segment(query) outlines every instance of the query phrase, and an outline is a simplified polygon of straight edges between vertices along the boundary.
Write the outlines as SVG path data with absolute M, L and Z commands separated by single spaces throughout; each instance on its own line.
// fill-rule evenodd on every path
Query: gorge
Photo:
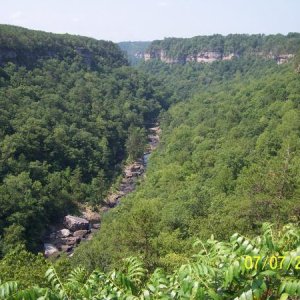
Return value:
M 198 36 L 191 38 L 169 38 L 147 42 L 124 42 L 120 44 L 67 34 L 53 34 L 0 24 L 0 298 L 12 300 L 43 299 L 51 300 L 82 299 L 212 299 L 216 300 L 271 299 L 298 299 L 300 288 L 299 264 L 300 250 L 300 101 L 300 33 L 290 33 L 285 35 L 241 34 Z M 255 266 L 252 259 L 256 256 L 262 257 Z M 46 254 L 41 246 L 45 242 Z M 145 62 L 142 53 L 147 53 Z
M 94 234 L 96 234 L 101 227 L 101 219 L 104 213 L 105 213 L 120 203 L 121 199 L 125 196 L 134 191 L 136 182 L 144 177 L 150 155 L 158 146 L 159 142 L 159 136 L 161 132 L 158 124 L 154 123 L 155 127 L 150 127 L 148 130 L 148 140 L 143 157 L 126 165 L 123 170 L 121 182 L 116 191 L 112 192 L 102 201 L 103 205 L 91 208 L 87 207 L 82 207 L 80 217 L 68 215 L 64 217 L 63 223 L 54 225 L 52 224 L 51 228 L 52 232 L 44 239 L 44 255 L 47 257 L 58 257 L 62 253 L 66 253 L 71 257 L 73 254 L 74 248 L 82 242 L 91 240 Z

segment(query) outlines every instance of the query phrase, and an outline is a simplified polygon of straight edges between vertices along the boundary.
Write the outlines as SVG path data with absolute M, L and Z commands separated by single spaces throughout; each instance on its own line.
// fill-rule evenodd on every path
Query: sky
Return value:
M 231 33 L 261 33 L 270 34 L 294 32 L 300 32 L 300 0 L 0 0 L 0 24 L 10 24 L 49 32 L 77 34 L 116 42 L 125 41 L 149 41 L 166 37 L 190 37 L 198 35 L 208 35 L 218 33 L 225 35 Z

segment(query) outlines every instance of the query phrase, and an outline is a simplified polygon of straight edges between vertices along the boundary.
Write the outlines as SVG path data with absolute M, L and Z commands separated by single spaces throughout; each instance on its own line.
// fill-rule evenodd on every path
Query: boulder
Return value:
M 93 229 L 99 229 L 101 225 L 98 223 L 94 223 L 92 226 Z
M 60 247 L 60 251 L 67 252 L 71 252 L 73 249 L 74 248 L 70 245 L 61 245 Z
M 56 236 L 59 238 L 63 238 L 68 237 L 72 235 L 71 231 L 68 229 L 62 229 L 58 231 L 57 230 Z
M 85 209 L 87 210 L 83 212 L 83 217 L 87 220 L 92 223 L 95 223 L 100 222 L 101 216 L 100 218 L 100 214 L 89 209 Z
M 87 234 L 88 232 L 88 230 L 77 230 L 79 231 L 75 231 L 73 234 L 74 237 L 84 238 Z
M 57 255 L 59 254 L 59 250 L 55 247 L 55 245 L 49 243 L 45 243 L 44 246 L 45 251 L 44 252 L 45 256 L 48 257 L 52 256 Z
M 83 230 L 88 230 L 89 228 L 89 223 L 86 219 L 74 216 L 68 215 L 64 218 L 64 226 L 70 230 L 74 232 L 74 231 Z
M 66 238 L 61 238 L 59 241 L 60 244 L 65 245 L 73 246 L 80 243 L 81 240 L 80 237 L 68 237 Z

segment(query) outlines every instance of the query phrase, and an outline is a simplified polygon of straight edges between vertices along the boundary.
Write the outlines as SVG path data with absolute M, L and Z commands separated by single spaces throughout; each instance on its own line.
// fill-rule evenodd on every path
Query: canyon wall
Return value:
M 157 59 L 165 63 L 170 64 L 184 64 L 190 62 L 207 63 L 211 63 L 217 61 L 228 61 L 241 56 L 235 53 L 230 53 L 224 54 L 218 51 L 211 51 L 199 52 L 195 54 L 191 54 L 183 56 L 175 57 L 168 56 L 167 51 L 162 49 L 158 50 L 154 50 L 144 53 L 144 61 L 149 61 L 153 59 Z M 295 56 L 289 53 L 276 55 L 271 53 L 266 54 L 254 52 L 253 54 L 254 56 L 263 57 L 267 59 L 273 59 L 279 64 L 287 63 L 291 59 Z

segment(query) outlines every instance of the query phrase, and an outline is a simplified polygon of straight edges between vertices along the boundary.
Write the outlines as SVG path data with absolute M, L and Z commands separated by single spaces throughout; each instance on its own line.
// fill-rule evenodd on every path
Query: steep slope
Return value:
M 4 253 L 19 244 L 25 244 L 30 250 L 37 249 L 46 227 L 53 222 L 59 220 L 64 214 L 75 210 L 78 202 L 96 204 L 100 204 L 111 183 L 120 172 L 121 162 L 127 157 L 126 142 L 132 132 L 138 132 L 137 128 L 142 128 L 156 116 L 160 110 L 159 96 L 155 96 L 154 85 L 145 76 L 127 66 L 127 62 L 119 48 L 112 43 L 70 35 L 57 35 L 10 26 L 0 26 L 0 37 L 1 41 L 0 52 L 1 61 L 0 76 L 0 109 L 1 113 L 0 128 L 0 222 L 1 249 Z
M 146 51 L 144 58 L 146 61 L 156 59 L 172 64 L 177 63 L 183 64 L 188 62 L 209 63 L 222 60 L 230 60 L 244 56 L 248 56 L 263 57 L 267 59 L 273 59 L 279 64 L 284 63 L 291 59 L 298 50 L 300 46 L 300 33 L 290 33 L 285 36 L 280 34 L 274 35 L 268 35 L 258 34 L 254 35 L 240 34 L 232 34 L 224 36 L 218 34 L 210 36 L 198 36 L 191 38 L 167 38 L 160 40 L 153 41 Z
M 11 62 L 28 67 L 35 67 L 39 60 L 52 58 L 60 60 L 65 60 L 81 62 L 84 65 L 92 69 L 102 68 L 106 66 L 110 67 L 118 67 L 128 64 L 120 50 L 114 43 L 107 41 L 101 41 L 85 37 L 66 34 L 56 34 L 40 31 L 30 30 L 20 27 L 8 25 L 0 25 L 0 66 L 7 62 Z
M 163 135 L 159 149 L 151 157 L 146 179 L 137 191 L 122 201 L 121 205 L 107 216 L 98 235 L 91 243 L 80 248 L 75 254 L 74 263 L 82 263 L 89 268 L 99 266 L 106 268 L 118 265 L 121 258 L 132 254 L 142 257 L 147 266 L 151 269 L 155 266 L 170 268 L 186 261 L 192 251 L 191 244 L 196 237 L 209 237 L 212 233 L 222 239 L 226 238 L 235 231 L 251 235 L 256 233 L 264 221 L 273 221 L 278 227 L 288 222 L 299 222 L 300 196 L 300 144 L 299 75 L 295 72 L 292 64 L 278 66 L 275 62 L 253 61 L 248 66 L 244 59 L 244 68 L 240 68 L 241 61 L 234 61 L 229 71 L 227 67 L 230 62 L 216 62 L 214 66 L 185 74 L 186 66 L 179 67 L 184 75 L 178 75 L 178 80 L 190 78 L 190 84 L 197 73 L 199 78 L 212 78 L 212 81 L 194 81 L 195 88 L 192 99 L 176 104 L 160 117 Z M 171 73 L 169 83 L 174 82 L 174 76 L 171 71 L 175 67 L 169 66 L 165 68 Z

